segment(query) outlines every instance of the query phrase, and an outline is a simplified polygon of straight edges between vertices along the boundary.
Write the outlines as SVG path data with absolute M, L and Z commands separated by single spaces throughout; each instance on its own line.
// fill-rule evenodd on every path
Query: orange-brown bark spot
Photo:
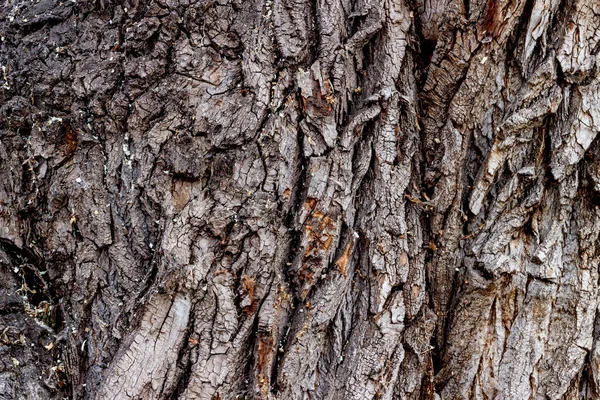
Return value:
M 322 244 L 323 249 L 327 251 L 330 247 L 333 241 L 333 236 L 329 234 L 326 234 L 327 238 L 325 242 L 323 243 Z
M 319 229 L 322 231 L 327 228 L 332 229 L 334 226 L 333 220 L 328 216 L 317 210 L 313 213 L 314 218 L 321 222 L 319 224 Z
M 298 275 L 298 279 L 302 282 L 312 283 L 314 278 L 314 273 L 312 272 L 307 264 L 303 264 L 303 265 L 300 270 Z
M 244 312 L 247 314 L 252 314 L 255 310 L 257 305 L 257 301 L 255 297 L 255 282 L 249 277 L 246 274 L 243 279 L 243 289 L 250 299 L 251 305 L 244 308 Z
M 262 393 L 265 395 L 268 393 L 269 385 L 269 374 L 263 373 L 268 369 L 268 365 L 270 361 L 273 350 L 273 338 L 270 336 L 261 336 L 258 341 L 257 352 L 257 362 L 258 382 Z
M 320 250 L 328 251 L 333 243 L 334 237 L 332 232 L 335 228 L 334 220 L 317 209 L 312 213 L 311 217 L 305 227 L 305 233 L 308 239 L 308 244 L 304 252 L 304 256 L 307 257 L 313 252 L 317 252 Z
M 329 251 L 334 244 L 335 234 L 335 223 L 333 219 L 319 210 L 313 210 L 304 227 L 307 242 L 302 255 L 303 255 L 302 266 L 299 268 L 298 275 L 299 282 L 311 284 L 314 279 L 314 271 L 321 269 L 325 257 L 329 258 L 325 253 Z M 302 293 L 301 298 L 306 297 Z M 307 206 L 311 207 L 314 205 L 310 204 Z
M 258 355 L 257 360 L 257 370 L 259 374 L 263 372 L 267 366 L 267 365 L 270 360 L 271 355 L 273 348 L 273 338 L 270 336 L 261 336 L 258 342 L 257 351 Z
M 63 126 L 62 128 L 64 132 L 64 138 L 65 150 L 68 155 L 70 155 L 77 149 L 78 143 L 78 134 L 77 130 L 73 129 L 68 122 L 63 122 Z
M 343 276 L 346 276 L 347 265 L 350 259 L 352 251 L 353 246 L 353 242 L 349 242 L 346 247 L 341 257 L 337 260 L 335 264 L 338 269 Z
M 289 295 L 286 291 L 284 286 L 279 286 L 277 291 L 278 295 L 275 302 L 274 307 L 275 310 L 279 310 L 279 309 L 283 303 L 288 301 Z
M 317 201 L 317 199 L 309 197 L 310 198 L 307 198 L 304 204 L 304 206 L 307 211 L 311 211 L 315 208 Z

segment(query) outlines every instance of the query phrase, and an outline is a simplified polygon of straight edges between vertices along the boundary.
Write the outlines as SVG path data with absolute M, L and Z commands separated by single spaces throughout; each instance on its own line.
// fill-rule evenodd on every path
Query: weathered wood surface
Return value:
M 599 74 L 600 2 L 587 0 L 271 0 L 37 1 L 6 0 L 0 7 L 0 397 L 6 399 L 484 399 L 594 399 L 600 394 L 600 325 L 597 245 L 600 228 L 600 85 Z

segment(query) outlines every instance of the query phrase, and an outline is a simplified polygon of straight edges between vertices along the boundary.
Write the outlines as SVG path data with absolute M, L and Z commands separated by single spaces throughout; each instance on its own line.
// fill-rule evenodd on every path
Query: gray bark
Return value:
M 600 228 L 600 146 L 595 139 L 600 129 L 600 2 L 585 0 L 204 0 L 94 1 L 6 0 L 0 10 L 0 399 L 481 399 L 594 399 L 600 396 L 600 323 L 597 242 Z

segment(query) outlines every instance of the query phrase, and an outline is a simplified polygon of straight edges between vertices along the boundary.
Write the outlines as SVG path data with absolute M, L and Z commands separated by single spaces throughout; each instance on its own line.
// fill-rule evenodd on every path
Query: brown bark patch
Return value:
M 243 284 L 242 282 L 244 292 L 248 295 L 251 304 L 245 307 L 243 311 L 247 314 L 251 314 L 255 311 L 257 304 L 257 300 L 255 296 L 255 282 L 249 277 L 246 274 L 243 279 Z
M 303 111 L 315 116 L 325 117 L 333 114 L 333 108 L 332 106 L 335 102 L 335 98 L 332 89 L 332 85 L 328 80 L 326 83 L 327 87 L 325 95 L 322 94 L 320 86 L 318 82 L 314 80 L 312 93 L 316 95 L 306 97 L 302 96 Z
M 304 204 L 304 206 L 307 211 L 311 211 L 315 208 L 317 201 L 317 199 L 308 197 L 310 198 L 307 198 Z
M 314 278 L 314 274 L 311 270 L 309 265 L 304 263 L 300 270 L 298 275 L 298 279 L 302 282 L 312 283 Z
M 69 122 L 64 121 L 62 127 L 64 133 L 63 140 L 64 145 L 66 154 L 70 156 L 74 153 L 77 148 L 78 144 L 78 134 L 77 130 L 71 127 Z
M 500 23 L 499 18 L 500 18 L 498 6 L 496 0 L 488 0 L 483 17 L 481 20 L 480 36 L 484 37 L 489 36 L 494 37 L 499 24 Z
M 350 258 L 352 251 L 353 246 L 352 242 L 349 242 L 346 247 L 341 257 L 337 260 L 335 264 L 338 269 L 343 276 L 346 276 L 347 265 L 350 259 Z
M 305 228 L 305 232 L 309 242 L 304 252 L 304 257 L 309 256 L 311 252 L 317 252 L 320 250 L 328 251 L 332 244 L 334 237 L 333 233 L 335 226 L 333 219 L 317 210 L 312 213 L 310 221 Z
M 257 361 L 258 383 L 261 391 L 264 396 L 268 393 L 270 381 L 269 379 L 269 375 L 263 372 L 268 369 L 268 365 L 270 361 L 273 350 L 273 338 L 269 336 L 261 336 L 259 339 L 257 349 Z

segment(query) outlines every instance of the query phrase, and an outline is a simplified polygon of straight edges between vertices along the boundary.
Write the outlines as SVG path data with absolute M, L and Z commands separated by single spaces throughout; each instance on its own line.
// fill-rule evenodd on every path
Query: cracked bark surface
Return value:
M 600 78 L 599 74 L 600 4 L 585 0 L 252 0 L 36 1 L 8 0 L 0 6 L 0 397 L 4 399 L 457 399 L 600 399 L 599 228 L 600 224 Z

